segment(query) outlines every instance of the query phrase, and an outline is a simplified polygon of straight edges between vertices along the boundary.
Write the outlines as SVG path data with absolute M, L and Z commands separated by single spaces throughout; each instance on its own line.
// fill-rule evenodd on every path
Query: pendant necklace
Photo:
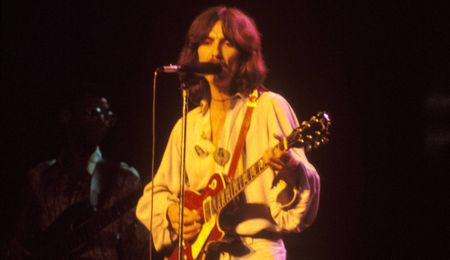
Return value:
M 224 148 L 220 147 L 216 147 L 218 146 L 214 145 L 216 148 L 213 154 L 213 157 L 215 162 L 223 167 L 229 161 L 230 157 L 230 152 Z M 211 110 L 210 113 L 210 118 L 211 132 L 213 133 L 212 121 L 211 116 Z M 223 130 L 222 128 L 222 132 L 223 134 Z M 231 138 L 231 134 L 230 132 L 230 136 Z M 211 137 L 213 136 L 212 134 Z M 212 140 L 211 141 L 212 143 Z
M 216 149 L 213 155 L 215 162 L 220 165 L 223 166 L 229 161 L 230 157 L 230 152 L 221 147 L 220 147 Z

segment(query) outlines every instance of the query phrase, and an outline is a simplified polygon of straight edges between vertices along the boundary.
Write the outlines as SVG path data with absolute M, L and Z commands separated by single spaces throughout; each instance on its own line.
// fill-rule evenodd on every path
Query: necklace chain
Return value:
M 225 124 L 225 121 L 227 117 L 227 115 L 225 112 L 225 117 L 222 122 L 224 124 L 220 127 L 221 131 L 216 133 L 217 137 L 214 133 L 214 130 L 212 120 L 212 114 L 210 110 L 210 117 L 211 137 L 211 142 L 214 147 L 215 147 L 215 151 L 213 153 L 213 157 L 215 162 L 222 167 L 224 167 L 229 160 L 230 158 L 230 152 L 223 147 L 219 147 L 219 137 L 220 135 L 222 139 L 223 137 L 224 130 L 223 128 Z M 214 136 L 216 139 L 217 143 L 214 143 Z M 228 138 L 227 143 L 231 140 Z M 226 148 L 229 145 L 225 145 Z

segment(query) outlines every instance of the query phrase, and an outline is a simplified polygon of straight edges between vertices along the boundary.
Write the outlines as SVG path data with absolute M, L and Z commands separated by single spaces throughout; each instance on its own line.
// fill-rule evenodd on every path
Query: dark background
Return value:
M 2 1 L 2 102 L 3 108 L 2 139 L 3 158 L 2 189 L 2 241 L 9 239 L 23 198 L 20 191 L 27 170 L 37 163 L 53 157 L 58 143 L 56 121 L 58 103 L 76 90 L 79 82 L 92 82 L 105 86 L 112 97 L 112 106 L 119 118 L 118 124 L 103 146 L 107 156 L 125 161 L 138 169 L 146 182 L 150 180 L 151 158 L 151 109 L 153 72 L 157 66 L 175 63 L 186 32 L 193 18 L 206 7 L 223 3 L 241 8 L 254 18 L 262 34 L 264 55 L 270 72 L 265 85 L 286 97 L 302 121 L 319 110 L 328 110 L 333 120 L 331 143 L 308 155 L 321 175 L 322 190 L 320 211 L 315 224 L 301 234 L 288 235 L 286 239 L 290 259 L 334 259 L 395 258 L 440 256 L 447 244 L 441 238 L 445 233 L 445 207 L 448 203 L 444 178 L 448 172 L 449 116 L 449 97 L 447 93 L 448 53 L 448 26 L 444 5 L 425 6 L 387 1 L 191 1 L 48 1 Z M 156 161 L 160 160 L 169 133 L 181 110 L 177 79 L 175 75 L 161 75 L 158 81 L 156 120 Z

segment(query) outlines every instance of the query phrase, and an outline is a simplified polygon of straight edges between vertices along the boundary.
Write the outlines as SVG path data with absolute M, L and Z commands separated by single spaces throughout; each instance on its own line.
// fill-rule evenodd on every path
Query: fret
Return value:
M 229 196 L 229 192 L 226 191 L 228 190 L 224 190 L 224 198 L 223 196 L 224 200 L 224 206 L 226 206 L 230 200 Z
M 262 159 L 260 159 L 257 163 L 259 170 L 259 171 L 263 171 L 265 169 L 266 165 Z
M 255 169 L 255 171 L 257 176 L 255 177 L 260 176 L 258 175 L 262 172 L 261 169 L 260 169 L 258 164 L 256 162 L 253 168 Z
M 244 186 L 246 186 L 249 182 L 248 176 L 245 172 L 242 176 Z
M 243 189 L 245 186 L 244 181 L 242 175 L 238 177 L 239 190 Z
M 234 189 L 233 182 L 231 182 L 226 188 L 228 191 L 229 195 L 231 198 L 231 200 L 234 196 Z
M 253 165 L 253 166 L 249 168 L 248 173 L 250 177 L 251 181 L 252 180 L 257 177 L 257 174 L 255 165 Z
M 233 197 L 235 197 L 240 191 L 238 183 L 235 181 L 232 182 L 233 192 Z
M 229 200 L 227 201 L 231 201 L 234 197 L 233 188 L 232 190 L 232 185 L 230 185 L 230 189 L 227 190 L 229 190 L 228 194 L 229 192 Z
M 227 188 L 229 191 L 230 196 L 233 197 L 234 193 L 234 189 L 233 182 L 232 182 L 228 184 Z

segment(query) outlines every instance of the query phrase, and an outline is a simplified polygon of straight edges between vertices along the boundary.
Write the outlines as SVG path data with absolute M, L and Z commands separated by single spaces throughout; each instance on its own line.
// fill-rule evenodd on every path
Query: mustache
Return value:
M 213 58 L 208 61 L 209 62 L 219 64 L 222 68 L 222 70 L 227 69 L 227 70 L 229 69 L 229 65 L 225 63 L 226 62 L 222 59 Z

